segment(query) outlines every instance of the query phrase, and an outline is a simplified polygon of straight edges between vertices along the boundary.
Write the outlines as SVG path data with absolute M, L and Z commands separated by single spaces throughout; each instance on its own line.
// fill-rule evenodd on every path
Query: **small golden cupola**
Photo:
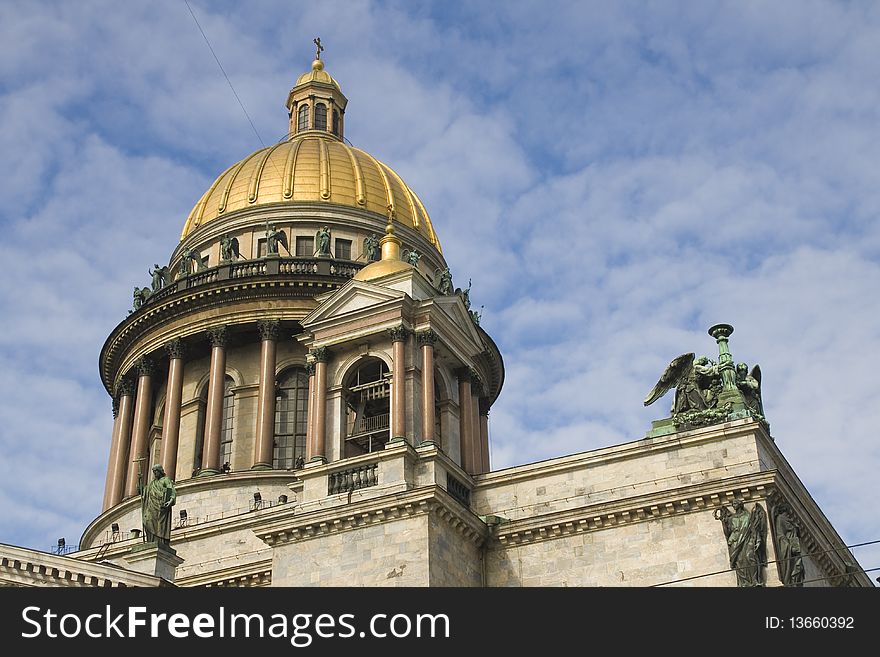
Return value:
M 311 131 L 328 133 L 341 141 L 344 137 L 344 113 L 348 100 L 342 93 L 339 84 L 326 72 L 321 56 L 323 49 L 320 38 L 315 38 L 314 42 L 316 47 L 316 55 L 310 70 L 300 76 L 289 93 L 286 104 L 289 117 L 289 138 Z

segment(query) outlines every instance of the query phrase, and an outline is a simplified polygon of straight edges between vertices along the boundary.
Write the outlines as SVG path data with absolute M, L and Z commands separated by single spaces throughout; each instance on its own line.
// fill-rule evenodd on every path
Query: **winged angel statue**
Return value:
M 676 391 L 671 411 L 675 424 L 707 424 L 726 419 L 732 410 L 731 403 L 719 404 L 719 397 L 724 387 L 721 372 L 722 366 L 705 356 L 695 358 L 695 353 L 687 353 L 679 356 L 670 363 L 644 401 L 645 406 L 652 404 L 674 387 Z M 742 416 L 750 415 L 764 421 L 761 393 L 761 369 L 756 364 L 749 373 L 746 363 L 738 363 L 735 368 L 735 387 L 740 393 L 744 410 Z
M 721 382 L 717 365 L 704 355 L 695 360 L 695 353 L 686 353 L 675 358 L 667 367 L 654 387 L 644 401 L 644 405 L 648 406 L 663 396 L 672 388 L 676 388 L 672 411 L 673 416 L 692 411 L 701 411 L 714 407 L 721 388 Z
M 240 257 L 240 248 L 239 241 L 235 236 L 223 235 L 220 245 L 221 247 L 221 260 L 225 262 L 236 262 Z

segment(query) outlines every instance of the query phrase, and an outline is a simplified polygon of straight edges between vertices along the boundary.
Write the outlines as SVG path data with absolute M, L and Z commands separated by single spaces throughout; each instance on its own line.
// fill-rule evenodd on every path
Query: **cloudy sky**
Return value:
M 503 467 L 638 439 L 670 407 L 671 395 L 645 410 L 642 400 L 668 362 L 682 352 L 718 353 L 706 329 L 718 321 L 734 324 L 733 357 L 763 368 L 765 409 L 778 445 L 847 544 L 880 540 L 876 477 L 880 467 L 878 383 L 880 316 L 880 4 L 873 2 L 554 2 L 552 12 L 538 2 L 190 2 L 259 134 L 254 133 L 182 0 L 43 2 L 2 0 L 0 11 L 0 404 L 0 541 L 48 550 L 61 535 L 73 544 L 100 509 L 112 421 L 110 400 L 99 381 L 96 359 L 104 339 L 130 308 L 132 286 L 148 284 L 151 264 L 168 260 L 190 209 L 220 170 L 286 133 L 285 94 L 313 57 L 312 38 L 322 36 L 326 65 L 349 97 L 345 136 L 397 170 L 427 205 L 458 285 L 473 279 L 472 298 L 505 357 L 508 378 L 490 417 L 493 465 Z M 880 548 L 855 550 L 863 568 L 880 568 Z

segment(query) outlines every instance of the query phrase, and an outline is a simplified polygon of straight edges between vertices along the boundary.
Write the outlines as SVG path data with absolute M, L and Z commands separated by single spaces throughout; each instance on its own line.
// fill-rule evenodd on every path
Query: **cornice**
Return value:
M 175 579 L 175 583 L 181 587 L 207 587 L 240 588 L 262 587 L 271 585 L 272 577 L 272 558 L 244 564 L 238 564 L 223 569 Z
M 540 542 L 574 534 L 600 530 L 618 526 L 712 509 L 731 503 L 734 499 L 749 500 L 765 500 L 775 488 L 776 470 L 734 477 L 722 481 L 716 480 L 694 485 L 590 505 L 585 505 L 552 513 L 505 522 L 497 526 L 493 537 L 503 546 Z
M 109 391 L 121 374 L 120 370 L 124 363 L 134 360 L 147 353 L 128 354 L 132 346 L 159 329 L 183 318 L 223 307 L 223 322 L 231 325 L 255 323 L 258 318 L 251 311 L 244 311 L 244 317 L 236 321 L 236 304 L 261 300 L 298 299 L 308 302 L 312 301 L 316 290 L 338 288 L 346 278 L 318 280 L 318 275 L 304 280 L 292 280 L 288 278 L 268 277 L 243 282 L 241 278 L 219 281 L 203 286 L 179 291 L 131 315 L 116 327 L 105 342 L 99 358 L 101 378 Z M 203 331 L 207 327 L 198 322 L 172 334 L 159 336 L 163 342 L 176 338 L 184 338 Z M 297 322 L 311 311 L 311 307 L 274 313 L 278 318 Z M 148 352 L 161 348 L 161 343 Z
M 431 515 L 450 526 L 462 536 L 476 545 L 481 545 L 488 535 L 488 529 L 480 519 L 454 499 L 441 487 L 433 485 L 405 492 L 367 499 L 344 506 L 336 506 L 282 519 L 255 532 L 257 536 L 271 547 L 308 540 L 319 537 L 406 518 Z

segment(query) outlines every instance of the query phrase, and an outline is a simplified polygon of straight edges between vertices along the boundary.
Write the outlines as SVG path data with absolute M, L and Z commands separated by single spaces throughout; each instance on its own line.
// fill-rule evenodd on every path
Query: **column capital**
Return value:
M 268 341 L 266 340 L 276 341 L 280 333 L 280 320 L 259 320 L 257 323 L 257 327 L 262 341 Z
M 480 415 L 488 416 L 490 411 L 491 404 L 488 397 L 479 397 L 479 411 Z
M 136 362 L 135 366 L 137 370 L 139 376 L 152 376 L 154 369 L 154 365 L 153 361 L 149 358 L 145 356 L 141 358 Z
M 400 341 L 405 342 L 407 339 L 410 332 L 405 326 L 401 325 L 399 326 L 393 327 L 386 330 L 387 335 L 388 335 L 392 342 L 396 342 Z
M 111 397 L 112 411 L 113 419 L 117 418 L 119 410 L 119 398 L 115 395 Z
M 460 367 L 455 370 L 456 375 L 460 381 L 465 381 L 469 382 L 474 386 L 482 386 L 482 379 L 476 370 L 471 367 Z
M 228 331 L 226 325 L 220 325 L 207 329 L 207 335 L 212 347 L 225 347 L 228 339 Z
M 133 396 L 135 389 L 135 383 L 130 377 L 126 376 L 119 381 L 116 386 L 114 392 L 114 397 L 118 399 L 123 396 Z
M 440 337 L 431 329 L 426 330 L 416 334 L 417 339 L 420 346 L 429 346 L 433 347 L 436 343 Z
M 164 345 L 164 347 L 170 359 L 178 359 L 183 358 L 186 350 L 185 344 L 183 342 L 180 338 L 175 338 Z
M 316 363 L 322 362 L 326 363 L 329 357 L 329 351 L 327 347 L 318 347 L 311 350 L 310 354 Z
M 315 370 L 315 363 L 311 361 L 308 361 L 305 366 L 305 370 L 308 376 L 310 377 L 314 376 Z

